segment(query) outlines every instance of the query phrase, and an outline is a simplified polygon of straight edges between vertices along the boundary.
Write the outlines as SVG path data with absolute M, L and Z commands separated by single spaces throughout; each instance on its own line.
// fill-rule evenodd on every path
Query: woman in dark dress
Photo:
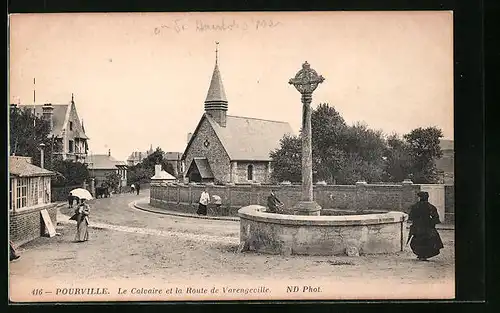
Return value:
M 436 207 L 428 202 L 429 194 L 426 192 L 420 192 L 416 195 L 421 199 L 417 203 L 411 206 L 409 215 L 409 219 L 412 223 L 409 234 L 410 246 L 413 252 L 418 258 L 418 260 L 424 261 L 439 254 L 441 249 L 443 248 L 443 244 L 439 234 L 434 226 L 440 223 L 439 216 Z

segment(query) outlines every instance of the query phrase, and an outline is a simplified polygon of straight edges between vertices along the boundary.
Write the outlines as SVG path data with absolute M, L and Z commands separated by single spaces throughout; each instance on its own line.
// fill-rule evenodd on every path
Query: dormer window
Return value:
M 70 121 L 69 124 L 70 131 L 74 130 L 73 129 L 73 122 Z

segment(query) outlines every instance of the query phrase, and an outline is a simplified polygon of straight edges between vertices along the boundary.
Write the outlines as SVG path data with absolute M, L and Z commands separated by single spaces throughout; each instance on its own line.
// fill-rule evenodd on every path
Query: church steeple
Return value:
M 223 85 L 221 76 L 218 65 L 218 42 L 216 42 L 216 60 L 214 69 L 210 85 L 205 102 L 205 112 L 209 115 L 222 127 L 226 127 L 226 116 L 228 108 L 228 103 Z

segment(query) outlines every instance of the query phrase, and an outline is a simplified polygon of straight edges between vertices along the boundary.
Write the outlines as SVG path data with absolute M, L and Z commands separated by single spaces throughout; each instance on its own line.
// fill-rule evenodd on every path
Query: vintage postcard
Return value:
M 453 11 L 364 12 L 299 12 L 12 14 L 9 18 L 9 297 L 12 302 L 299 300 L 455 299 L 453 84 Z

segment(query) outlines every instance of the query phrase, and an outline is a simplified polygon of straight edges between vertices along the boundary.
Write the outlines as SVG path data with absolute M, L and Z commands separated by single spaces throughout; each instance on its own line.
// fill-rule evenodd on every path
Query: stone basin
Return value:
M 343 255 L 350 251 L 355 251 L 360 254 L 374 254 L 395 253 L 403 251 L 406 240 L 406 222 L 408 217 L 406 213 L 393 211 L 387 213 L 354 215 L 318 216 L 289 215 L 269 213 L 265 212 L 266 208 L 258 205 L 252 205 L 241 208 L 238 212 L 240 219 L 240 249 L 272 254 L 321 255 Z

